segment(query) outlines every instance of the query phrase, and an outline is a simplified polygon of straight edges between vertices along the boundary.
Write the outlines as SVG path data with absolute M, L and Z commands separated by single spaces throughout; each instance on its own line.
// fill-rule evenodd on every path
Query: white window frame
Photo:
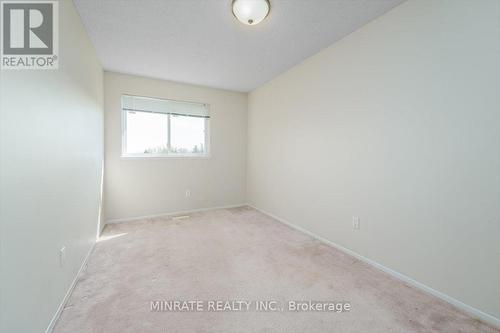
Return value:
M 143 96 L 127 94 L 122 94 L 120 98 L 121 112 L 121 129 L 122 134 L 121 139 L 121 158 L 126 159 L 206 159 L 211 157 L 210 153 L 211 149 L 210 134 L 210 118 L 204 118 L 205 124 L 205 153 L 185 153 L 181 154 L 176 153 L 172 154 L 162 153 L 127 153 L 127 119 L 126 114 L 128 110 L 124 109 L 123 104 L 123 96 L 127 96 L 148 98 L 188 103 L 196 103 L 203 104 L 203 103 L 169 99 L 166 98 Z M 168 140 L 167 144 L 170 144 L 170 114 L 166 114 L 168 117 Z M 208 109 L 210 115 L 210 104 L 205 104 Z

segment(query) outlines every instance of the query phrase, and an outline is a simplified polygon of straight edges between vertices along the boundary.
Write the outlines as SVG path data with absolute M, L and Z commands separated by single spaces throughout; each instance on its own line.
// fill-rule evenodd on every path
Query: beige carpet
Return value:
M 219 332 L 384 332 L 468 332 L 500 332 L 441 301 L 409 286 L 341 252 L 290 228 L 252 209 L 246 207 L 192 214 L 189 219 L 157 218 L 107 226 L 88 263 L 55 328 L 55 332 Z M 352 309 L 344 312 L 324 311 L 293 312 L 288 310 L 288 301 L 348 302 Z M 204 301 L 198 311 L 151 311 L 151 301 Z M 208 311 L 208 301 L 251 301 L 249 310 L 220 312 Z M 254 302 L 259 300 L 276 301 L 277 311 L 255 311 Z

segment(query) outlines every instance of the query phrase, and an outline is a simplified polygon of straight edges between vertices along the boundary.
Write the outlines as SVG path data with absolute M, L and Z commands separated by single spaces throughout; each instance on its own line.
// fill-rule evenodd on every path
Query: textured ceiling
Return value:
M 291 67 L 350 33 L 399 4 L 404 0 L 271 0 L 271 13 L 263 22 L 255 26 L 246 26 L 236 20 L 231 13 L 231 0 L 74 0 L 80 14 L 105 70 L 132 74 L 238 91 L 251 91 Z

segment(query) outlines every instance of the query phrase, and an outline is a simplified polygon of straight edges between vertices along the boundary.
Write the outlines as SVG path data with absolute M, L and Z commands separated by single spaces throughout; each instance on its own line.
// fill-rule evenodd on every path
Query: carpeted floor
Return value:
M 370 333 L 407 332 L 500 332 L 441 301 L 409 286 L 341 252 L 288 227 L 250 208 L 244 207 L 191 214 L 188 219 L 157 218 L 107 226 L 55 327 L 55 332 L 75 333 L 80 332 L 218 332 L 342 332 Z M 351 306 L 349 311 L 337 312 L 328 310 L 322 311 L 290 311 L 288 301 L 325 302 L 325 307 Z M 185 303 L 176 303 L 184 308 L 168 311 L 175 301 L 200 301 L 199 309 L 191 308 Z M 257 311 L 255 301 L 271 301 L 260 305 L 266 305 L 277 311 Z M 233 306 L 220 313 L 215 306 Z M 237 301 L 249 301 L 249 310 Z M 236 301 L 231 305 L 215 301 Z

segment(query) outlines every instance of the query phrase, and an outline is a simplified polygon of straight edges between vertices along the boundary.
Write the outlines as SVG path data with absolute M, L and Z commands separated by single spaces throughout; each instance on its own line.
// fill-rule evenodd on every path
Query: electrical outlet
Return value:
M 191 196 L 191 190 L 190 189 L 186 189 L 185 193 L 185 197 L 187 198 Z
M 354 230 L 359 230 L 360 228 L 360 218 L 358 217 L 353 216 L 352 221 L 352 226 Z
M 65 253 L 66 249 L 64 245 L 60 250 L 59 253 L 59 261 L 60 267 L 63 267 L 65 262 L 65 258 L 66 254 Z

